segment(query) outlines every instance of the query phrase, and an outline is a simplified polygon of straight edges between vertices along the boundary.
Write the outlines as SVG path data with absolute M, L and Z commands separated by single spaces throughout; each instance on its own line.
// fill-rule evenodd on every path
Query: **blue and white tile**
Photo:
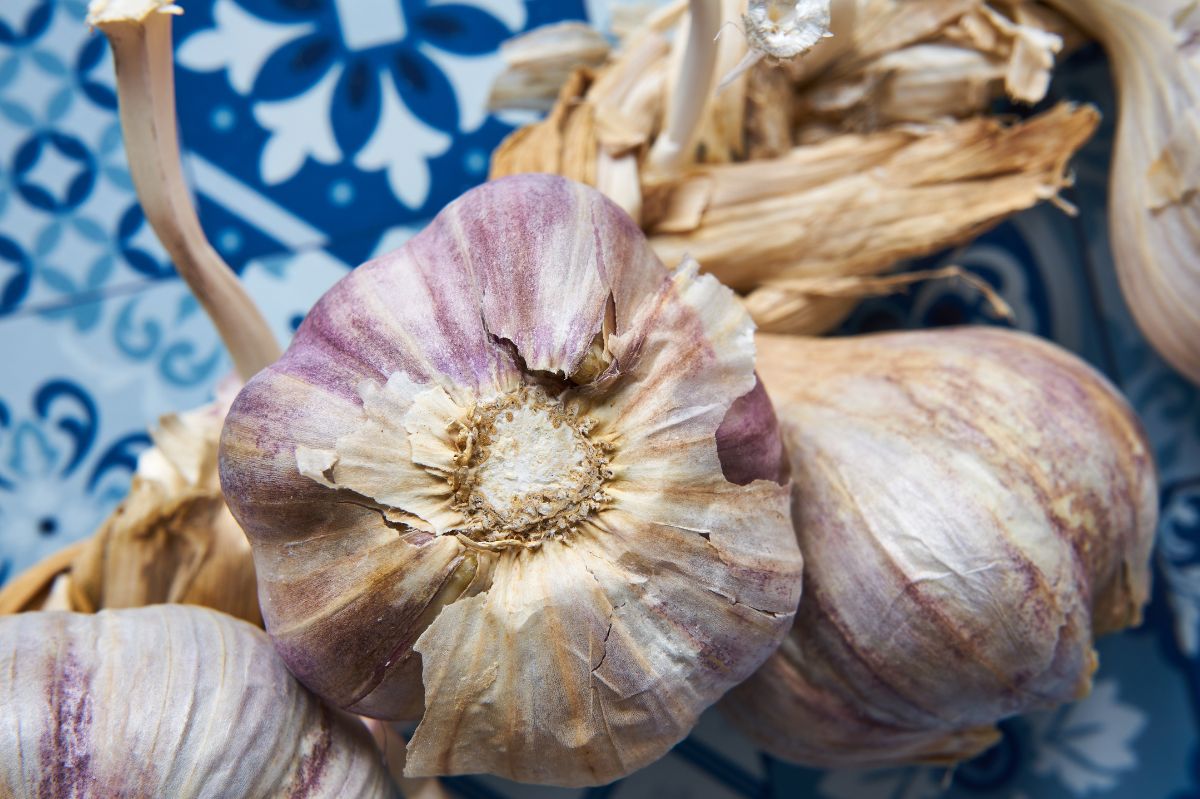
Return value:
M 496 48 L 505 38 L 542 22 L 584 15 L 582 2 L 560 2 L 396 0 L 371 5 L 349 0 L 320 0 L 302 5 L 275 0 L 219 0 L 189 11 L 177 26 L 180 97 L 197 98 L 180 108 L 185 141 L 198 155 L 339 243 L 341 257 L 358 264 L 376 244 L 370 237 L 347 235 L 426 220 L 447 202 L 485 177 L 489 152 L 512 129 L 484 111 L 491 79 L 502 66 Z

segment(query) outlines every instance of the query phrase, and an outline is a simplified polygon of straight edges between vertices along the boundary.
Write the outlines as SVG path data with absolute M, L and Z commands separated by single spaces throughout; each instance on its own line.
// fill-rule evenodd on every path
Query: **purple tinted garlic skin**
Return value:
M 253 545 L 266 626 L 292 671 L 318 694 L 353 712 L 388 719 L 421 719 L 409 746 L 406 775 L 487 772 L 522 781 L 566 785 L 604 784 L 657 759 L 688 732 L 701 711 L 757 668 L 787 632 L 799 600 L 802 563 L 790 522 L 784 460 L 774 413 L 755 377 L 752 323 L 729 290 L 688 263 L 671 273 L 656 259 L 634 222 L 597 191 L 555 176 L 521 175 L 483 185 L 453 203 L 401 249 L 363 265 L 335 285 L 309 313 L 283 358 L 251 380 L 232 407 L 223 433 L 220 470 L 225 496 Z
M 0 618 L 0 743 L 0 795 L 11 799 L 145 797 L 192 799 L 247 797 L 302 799 L 388 799 L 395 791 L 366 727 L 322 704 L 290 675 L 261 629 L 216 611 L 193 606 L 159 605 L 94 613 L 30 612 Z
M 963 328 L 838 339 L 758 336 L 759 370 L 776 407 L 792 467 L 793 517 L 805 561 L 805 595 L 791 632 L 776 654 L 722 703 L 723 712 L 766 750 L 783 759 L 819 767 L 874 766 L 965 760 L 998 740 L 996 721 L 1020 713 L 1059 705 L 1086 696 L 1097 664 L 1092 638 L 1139 623 L 1150 585 L 1149 559 L 1157 520 L 1157 482 L 1149 445 L 1134 413 L 1107 380 L 1069 352 L 1025 334 L 990 328 Z

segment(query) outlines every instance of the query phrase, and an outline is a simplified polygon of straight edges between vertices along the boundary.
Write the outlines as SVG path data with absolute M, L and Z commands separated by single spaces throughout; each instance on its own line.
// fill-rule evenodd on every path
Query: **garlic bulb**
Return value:
M 686 734 L 702 710 L 757 668 L 786 632 L 799 598 L 801 561 L 791 529 L 776 421 L 754 374 L 752 322 L 729 290 L 688 264 L 671 273 L 664 269 L 631 219 L 595 190 L 549 175 L 523 175 L 486 184 L 456 200 L 402 249 L 355 269 L 315 305 L 282 359 L 249 382 L 231 409 L 222 438 L 221 481 L 231 508 L 252 541 L 266 626 L 293 673 L 322 696 L 353 712 L 390 719 L 423 717 L 409 745 L 406 775 L 488 772 L 523 781 L 577 785 L 606 783 L 657 759 Z
M 391 797 L 392 787 L 370 735 L 362 725 L 322 705 L 291 677 L 260 629 L 209 609 L 165 605 L 89 615 L 59 612 L 29 613 L 0 618 L 0 765 L 0 795 L 7 797 L 170 797 L 174 799 L 209 797 Z
M 1110 238 L 1122 292 L 1142 332 L 1173 367 L 1193 382 L 1200 384 L 1200 53 L 1200 6 L 1188 0 L 1050 0 L 1050 4 L 1072 17 L 1104 46 L 1113 67 L 1120 105 L 1109 201 Z
M 1134 415 L 1108 382 L 1072 355 L 1032 337 L 997 329 L 969 328 L 827 340 L 759 336 L 759 369 L 776 407 L 792 467 L 794 521 L 805 560 L 805 596 L 788 639 L 753 678 L 732 692 L 722 707 L 757 743 L 782 758 L 818 766 L 875 765 L 922 761 L 949 762 L 967 758 L 996 740 L 995 721 L 1014 714 L 1061 703 L 1086 695 L 1096 663 L 1091 637 L 1138 623 L 1148 594 L 1150 553 L 1157 512 L 1156 478 L 1148 445 Z

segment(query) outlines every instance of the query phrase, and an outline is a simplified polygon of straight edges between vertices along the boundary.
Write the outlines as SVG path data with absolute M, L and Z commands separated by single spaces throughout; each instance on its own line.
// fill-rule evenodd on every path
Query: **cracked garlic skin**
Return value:
M 1087 695 L 1096 663 L 1092 637 L 1138 624 L 1149 592 L 1149 559 L 1157 513 L 1156 477 L 1148 443 L 1132 411 L 1107 381 L 1078 358 L 1042 340 L 1003 329 L 964 328 L 840 339 L 759 336 L 759 369 L 776 407 L 792 467 L 794 523 L 805 559 L 805 595 L 790 635 L 760 671 L 726 698 L 722 710 L 769 752 L 788 760 L 820 767 L 892 765 L 917 761 L 951 763 L 970 757 L 999 739 L 994 723 L 1013 714 L 1057 705 Z
M 221 478 L 231 509 L 252 541 L 266 626 L 292 672 L 320 695 L 353 712 L 388 719 L 421 719 L 409 746 L 406 775 L 487 772 L 522 781 L 566 785 L 604 784 L 655 760 L 688 733 L 700 712 L 756 669 L 785 635 L 800 597 L 801 560 L 790 522 L 781 443 L 771 406 L 755 377 L 752 323 L 731 292 L 690 264 L 670 273 L 655 257 L 633 221 L 597 191 L 552 175 L 518 175 L 478 187 L 454 202 L 403 248 L 361 266 L 333 287 L 310 312 L 281 360 L 255 377 L 235 401 L 222 435 Z
M 207 608 L 173 605 L 93 613 L 31 612 L 0 618 L 0 744 L 0 795 L 11 799 L 145 797 L 184 799 L 243 797 L 387 799 L 394 789 L 366 727 L 323 705 L 291 676 L 261 629 Z

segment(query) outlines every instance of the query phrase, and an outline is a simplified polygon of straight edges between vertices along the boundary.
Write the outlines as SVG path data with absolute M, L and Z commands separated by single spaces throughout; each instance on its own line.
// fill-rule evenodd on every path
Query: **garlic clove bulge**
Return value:
M 207 608 L 164 605 L 91 614 L 33 612 L 0 619 L 0 731 L 0 794 L 7 797 L 134 796 L 191 799 L 229 797 L 391 797 L 394 791 L 366 727 L 322 704 L 291 677 L 262 630 Z
M 222 437 L 221 480 L 231 509 L 252 541 L 266 626 L 292 672 L 319 694 L 354 712 L 389 719 L 422 718 L 408 747 L 407 775 L 488 772 L 523 781 L 569 785 L 604 784 L 656 759 L 687 733 L 701 711 L 759 666 L 785 633 L 799 600 L 801 560 L 791 528 L 777 422 L 755 375 L 752 323 L 730 291 L 689 263 L 670 273 L 656 259 L 635 223 L 596 190 L 549 175 L 521 175 L 480 186 L 450 205 L 402 249 L 367 263 L 336 284 L 309 313 L 284 357 L 252 380 L 233 405 Z
M 1112 66 L 1119 102 L 1119 114 L 1109 191 L 1109 233 L 1121 291 L 1143 333 L 1159 353 L 1181 374 L 1200 386 L 1200 119 L 1200 6 L 1190 0 L 1050 0 L 1049 4 L 1074 19 L 1104 47 Z
M 966 328 L 839 339 L 758 336 L 759 368 L 776 407 L 792 466 L 793 516 L 805 562 L 805 595 L 789 637 L 759 672 L 722 703 L 726 714 L 768 751 L 785 759 L 816 766 L 874 766 L 918 761 L 953 762 L 972 756 L 996 740 L 995 722 L 1014 714 L 1067 702 L 1087 694 L 1096 664 L 1092 637 L 1139 623 L 1149 591 L 1149 559 L 1157 513 L 1156 478 L 1148 444 L 1134 414 L 1109 383 L 1078 358 L 1034 337 L 994 328 Z

